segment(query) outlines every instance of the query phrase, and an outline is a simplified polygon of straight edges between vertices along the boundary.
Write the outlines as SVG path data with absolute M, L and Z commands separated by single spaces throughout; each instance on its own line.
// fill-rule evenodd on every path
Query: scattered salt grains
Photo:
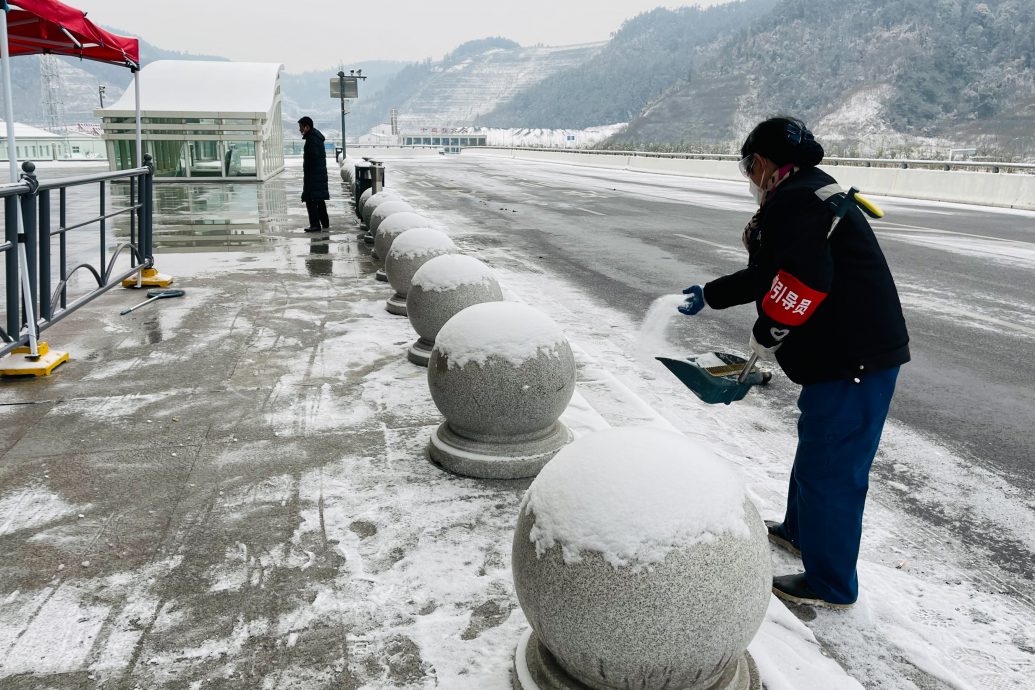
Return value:
M 85 568 L 87 568 L 90 566 L 90 562 L 89 560 L 85 560 L 81 562 L 81 566 Z
M 64 564 L 60 564 L 57 566 L 57 570 L 59 571 L 63 571 L 65 567 L 65 565 Z
M 558 325 L 543 313 L 522 303 L 508 302 L 490 302 L 470 306 L 456 314 L 443 325 L 436 338 L 435 349 L 447 356 L 449 367 L 462 367 L 472 362 L 483 366 L 490 356 L 500 357 L 516 367 L 544 352 L 551 356 L 559 356 L 558 346 L 567 342 Z
M 678 348 L 667 339 L 667 331 L 672 322 L 685 317 L 677 311 L 677 307 L 685 300 L 685 295 L 679 294 L 661 296 L 652 302 L 641 324 L 637 337 L 637 346 L 636 351 L 641 362 L 648 363 L 652 370 L 659 365 L 654 359 L 655 356 L 673 354 Z
M 563 448 L 540 473 L 526 493 L 520 510 L 535 517 L 529 536 L 539 555 L 559 544 L 565 562 L 578 562 L 582 551 L 599 552 L 612 566 L 639 566 L 661 561 L 673 548 L 683 548 L 727 534 L 745 538 L 750 534 L 744 513 L 745 489 L 734 471 L 708 449 L 677 433 L 650 428 L 625 427 L 592 433 Z

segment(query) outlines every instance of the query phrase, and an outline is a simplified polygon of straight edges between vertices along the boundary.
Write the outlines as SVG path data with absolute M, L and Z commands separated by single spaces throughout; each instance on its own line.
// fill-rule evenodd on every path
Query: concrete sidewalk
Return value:
M 416 337 L 407 321 L 383 310 L 390 288 L 373 280 L 374 265 L 351 209 L 333 208 L 329 235 L 304 235 L 305 213 L 298 199 L 301 170 L 292 166 L 283 177 L 286 203 L 258 225 L 260 240 L 235 251 L 172 253 L 158 249 L 158 266 L 188 292 L 120 317 L 118 312 L 144 298 L 138 291 L 113 291 L 46 333 L 46 339 L 73 357 L 50 378 L 0 382 L 0 660 L 0 688 L 508 688 L 514 647 L 527 624 L 515 598 L 510 571 L 510 543 L 521 496 L 529 481 L 481 481 L 447 475 L 427 460 L 423 449 L 441 418 L 428 393 L 425 370 L 407 362 L 404 351 Z M 661 417 L 573 342 L 580 369 L 578 393 L 564 419 L 579 433 L 624 423 L 664 423 Z M 810 664 L 836 688 L 860 687 L 821 654 L 809 631 L 777 604 L 752 649 L 763 670 L 778 669 L 782 683 Z

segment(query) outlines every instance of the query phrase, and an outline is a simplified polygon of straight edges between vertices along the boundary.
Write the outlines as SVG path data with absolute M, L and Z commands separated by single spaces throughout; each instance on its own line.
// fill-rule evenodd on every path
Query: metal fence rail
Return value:
M 153 265 L 153 166 L 150 155 L 145 155 L 143 168 L 40 181 L 35 177 L 35 165 L 30 162 L 23 163 L 20 182 L 0 184 L 0 198 L 4 202 L 5 240 L 0 246 L 5 261 L 5 316 L 0 333 L 0 357 L 30 340 L 29 324 L 26 322 L 19 270 L 18 243 L 24 241 L 32 307 L 37 335 L 128 278 Z M 97 226 L 99 241 L 98 264 L 83 262 L 68 269 L 67 233 L 91 226 Z M 99 213 L 68 225 L 69 200 L 66 193 L 70 188 L 98 184 Z M 106 245 L 109 220 L 128 214 L 130 225 L 130 238 L 109 253 Z M 80 271 L 91 274 L 97 286 L 69 303 L 67 292 L 70 279 Z M 108 208 L 110 182 L 124 182 L 129 184 L 129 204 L 121 208 Z M 131 267 L 115 273 L 116 262 L 123 252 L 129 252 Z M 51 209 L 52 193 L 58 192 L 58 224 L 53 226 Z M 57 242 L 58 270 L 57 283 L 51 272 L 55 237 Z M 19 236 L 17 212 L 19 203 L 25 232 Z
M 825 157 L 822 165 L 914 169 L 925 169 L 988 172 L 996 173 L 1007 172 L 1035 174 L 1035 164 L 985 161 L 963 161 L 830 157 Z M 620 156 L 685 160 L 715 160 L 738 161 L 741 157 L 737 155 L 697 153 L 672 153 L 575 148 L 542 147 L 471 146 L 463 148 L 539 152 L 566 152 L 584 155 Z

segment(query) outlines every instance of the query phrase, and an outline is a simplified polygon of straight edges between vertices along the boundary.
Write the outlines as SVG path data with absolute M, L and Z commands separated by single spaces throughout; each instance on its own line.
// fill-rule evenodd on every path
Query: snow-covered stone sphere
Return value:
M 471 305 L 487 302 L 502 301 L 503 297 L 501 288 L 492 269 L 482 262 L 472 257 L 456 254 L 438 256 L 426 262 L 414 273 L 407 295 L 407 315 L 419 338 L 409 349 L 407 355 L 410 362 L 426 367 L 439 329 L 453 316 Z
M 428 450 L 430 458 L 451 472 L 472 477 L 509 479 L 534 476 L 573 435 L 559 419 L 574 393 L 576 368 L 570 346 L 557 324 L 544 314 L 524 304 L 509 302 L 488 302 L 467 307 L 448 320 L 438 332 L 429 362 L 428 380 L 432 398 L 446 420 L 433 434 Z
M 707 448 L 678 433 L 649 428 L 620 428 L 588 434 L 561 450 L 532 483 L 522 502 L 512 550 L 512 564 L 516 593 L 533 631 L 519 646 L 515 659 L 516 677 L 555 676 L 569 681 L 542 687 L 566 687 L 713 690 L 744 690 L 758 686 L 757 671 L 745 650 L 763 621 L 770 597 L 771 567 L 765 527 L 734 471 Z
M 374 247 L 372 254 L 383 261 L 386 257 L 394 240 L 401 234 L 407 230 L 420 227 L 434 228 L 434 224 L 428 219 L 415 212 L 401 212 L 393 214 L 380 223 L 377 230 Z
M 400 199 L 396 199 L 379 204 L 371 214 L 369 226 L 369 231 L 374 237 L 374 246 L 376 251 L 376 236 L 379 226 L 389 217 L 394 214 L 404 212 L 414 212 L 413 207 L 408 203 Z M 378 255 L 374 258 L 380 258 L 386 255 Z
M 435 228 L 434 224 L 429 220 L 414 212 L 404 212 L 393 214 L 380 223 L 375 234 L 373 249 L 371 253 L 372 257 L 383 262 L 386 258 L 392 244 L 397 237 L 407 230 L 420 227 Z M 380 281 L 387 281 L 387 275 L 383 267 L 377 270 L 375 274 L 376 279 Z
M 363 205 L 361 210 L 362 218 L 367 227 L 370 228 L 370 220 L 373 213 L 380 204 L 392 201 L 398 201 L 402 199 L 399 193 L 386 187 L 379 192 L 370 196 Z
M 457 248 L 446 234 L 436 229 L 422 227 L 406 230 L 395 239 L 385 258 L 385 270 L 389 283 L 396 293 L 387 301 L 386 308 L 390 313 L 403 316 L 407 315 L 406 306 L 406 298 L 414 274 L 424 263 L 437 256 L 457 253 Z
M 356 159 L 348 156 L 345 156 L 341 162 L 340 167 L 340 176 L 343 182 L 349 186 L 350 190 L 354 189 L 355 183 L 355 173 Z

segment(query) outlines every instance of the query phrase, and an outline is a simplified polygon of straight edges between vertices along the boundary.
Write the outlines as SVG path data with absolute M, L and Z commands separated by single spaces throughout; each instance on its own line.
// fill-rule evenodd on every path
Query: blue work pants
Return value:
M 799 397 L 798 444 L 790 479 L 786 513 L 782 527 L 785 536 L 800 549 L 808 585 L 819 597 L 832 603 L 854 603 L 859 595 L 856 567 L 861 537 L 863 513 L 871 464 L 876 453 L 900 368 L 895 368 L 864 374 L 857 381 L 841 380 L 803 386 Z

